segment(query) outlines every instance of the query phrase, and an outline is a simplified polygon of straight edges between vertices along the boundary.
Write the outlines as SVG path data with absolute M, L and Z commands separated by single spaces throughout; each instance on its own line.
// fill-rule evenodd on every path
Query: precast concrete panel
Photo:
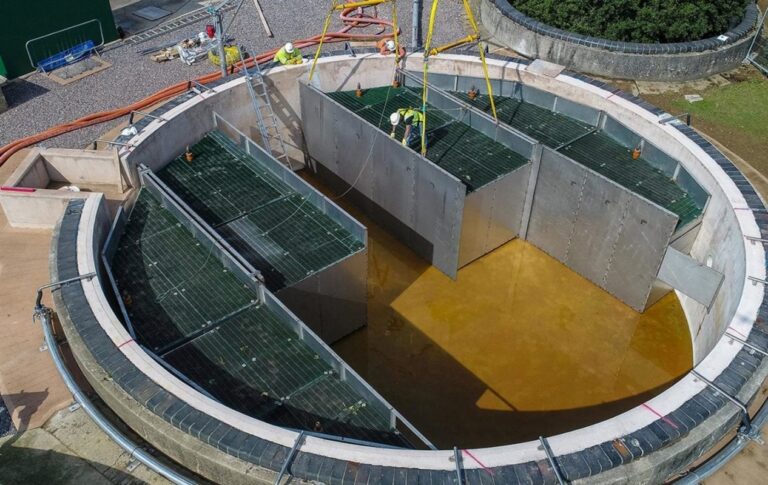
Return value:
M 575 219 L 566 256 L 565 263 L 572 269 L 601 287 L 610 264 L 615 245 L 622 228 L 625 210 L 631 198 L 631 194 L 621 187 L 594 173 L 587 172 L 580 201 L 578 212 Z
M 530 103 L 548 110 L 553 111 L 557 97 L 553 94 L 534 88 L 528 85 L 522 84 L 519 89 L 521 90 L 521 99 L 525 102 Z
M 669 242 L 677 224 L 678 219 L 676 215 L 638 196 L 632 194 L 622 226 L 605 280 L 604 289 L 639 311 L 644 311 L 652 287 L 658 273 Z
M 332 344 L 367 324 L 367 280 L 367 251 L 360 251 L 290 287 L 282 288 L 275 295 L 328 344 Z
M 541 164 L 534 194 L 527 236 L 528 241 L 562 262 L 575 271 L 639 311 L 643 311 L 663 257 L 677 222 L 677 216 L 549 148 L 543 148 Z
M 548 148 L 544 148 L 542 152 L 540 166 L 533 199 L 527 232 L 527 240 L 561 262 L 565 263 L 570 239 L 587 174 L 583 167 Z
M 605 116 L 602 131 L 612 138 L 624 147 L 631 148 L 639 146 L 642 138 L 634 132 L 612 117 L 610 116 Z
M 413 229 L 433 244 L 431 263 L 452 278 L 456 277 L 459 264 L 459 249 L 466 194 L 466 186 L 457 179 L 426 159 L 421 158 L 415 166 L 416 174 L 412 197 L 414 218 Z
M 374 218 L 387 217 L 412 231 L 416 236 L 410 235 L 405 231 L 395 231 L 400 239 L 446 274 L 454 278 L 458 267 L 458 251 L 462 216 L 466 187 L 458 179 L 412 150 L 389 138 L 387 134 L 340 105 L 315 88 L 300 84 L 302 117 L 307 151 L 312 158 L 376 206 L 376 210 L 365 203 L 363 208 Z
M 656 168 L 662 171 L 667 176 L 672 177 L 675 173 L 679 164 L 678 162 L 668 155 L 646 140 L 642 150 L 642 155 L 643 159 Z
M 556 98 L 554 111 L 569 117 L 576 119 L 593 126 L 597 125 L 600 118 L 600 110 L 578 103 L 569 100 L 561 97 Z
M 527 164 L 472 193 L 468 194 L 465 200 L 459 257 L 460 268 L 518 236 L 524 207 L 531 165 Z

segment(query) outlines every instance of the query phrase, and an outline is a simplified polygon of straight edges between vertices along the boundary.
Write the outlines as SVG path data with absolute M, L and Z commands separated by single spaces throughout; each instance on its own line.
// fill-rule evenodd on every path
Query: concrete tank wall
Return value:
M 756 6 L 751 3 L 747 8 L 744 19 L 739 25 L 724 33 L 730 39 L 723 41 L 713 38 L 698 41 L 663 44 L 645 44 L 622 42 L 585 36 L 552 27 L 526 16 L 512 7 L 507 0 L 473 0 L 478 11 L 480 22 L 496 41 L 528 57 L 539 58 L 566 66 L 571 69 L 595 75 L 616 78 L 655 81 L 678 81 L 702 78 L 738 67 L 745 59 L 751 43 L 758 14 Z
M 760 356 L 752 354 L 738 342 L 718 337 L 717 327 L 744 333 L 753 345 L 765 346 L 766 340 L 764 311 L 756 321 L 764 295 L 762 286 L 743 285 L 747 275 L 765 279 L 765 258 L 763 245 L 744 244 L 743 235 L 759 236 L 758 222 L 750 209 L 763 212 L 765 207 L 739 172 L 700 136 L 682 126 L 660 125 L 657 118 L 664 113 L 627 95 L 613 92 L 605 85 L 574 74 L 549 77 L 526 71 L 526 64 L 513 59 L 489 59 L 490 75 L 499 79 L 518 80 L 567 99 L 602 109 L 643 137 L 651 137 L 660 149 L 679 159 L 722 206 L 720 220 L 713 214 L 702 223 L 714 232 L 718 224 L 728 226 L 726 241 L 711 240 L 717 265 L 737 260 L 720 295 L 724 308 L 703 318 L 701 334 L 715 343 L 710 348 L 703 337 L 697 341 L 697 371 L 746 402 L 753 400 L 768 368 Z M 683 470 L 738 423 L 738 409 L 694 375 L 687 375 L 666 392 L 647 401 L 647 407 L 637 407 L 616 417 L 573 432 L 546 438 L 564 477 L 575 483 L 659 483 Z M 115 382 L 133 383 L 135 373 L 159 383 L 164 394 L 194 406 L 195 412 L 207 419 L 220 419 L 226 432 L 238 439 L 260 439 L 287 453 L 297 434 L 237 414 L 184 386 L 148 358 L 135 344 L 131 344 L 109 308 L 93 303 L 98 295 L 92 282 L 81 283 L 87 302 L 97 315 L 89 320 L 109 333 L 111 351 L 136 366 L 129 381 L 117 375 Z M 297 455 L 294 470 L 301 477 L 328 478 L 337 465 L 366 477 L 375 472 L 391 483 L 395 476 L 450 481 L 456 472 L 452 449 L 432 452 L 377 449 L 324 441 L 310 436 Z M 529 442 L 470 451 L 477 461 L 462 460 L 466 479 L 480 481 L 490 468 L 497 477 L 516 477 L 534 482 L 556 480 L 539 442 Z M 354 87 L 355 75 L 364 80 L 377 77 L 377 86 L 389 82 L 390 70 L 373 54 L 370 69 L 360 69 L 361 55 L 356 58 L 340 56 L 321 59 L 318 65 L 321 80 L 334 78 Z M 483 72 L 475 56 L 442 55 L 430 61 L 430 71 L 481 77 Z M 192 467 L 209 458 L 201 448 L 176 455 Z M 242 460 L 251 460 L 255 472 L 274 465 L 240 453 L 240 448 L 218 448 L 226 453 L 238 453 Z M 153 137 L 163 122 L 150 121 L 143 131 L 129 141 L 133 143 Z M 421 56 L 415 55 L 405 60 L 409 67 L 420 68 Z M 218 444 L 221 437 L 199 434 L 199 439 Z M 288 71 L 295 73 L 305 68 L 275 68 L 275 75 Z M 236 79 L 218 88 L 234 88 L 241 80 Z M 70 308 L 81 309 L 85 304 L 73 299 Z M 622 443 L 626 454 L 619 455 L 616 442 Z M 690 302 L 684 302 L 687 312 L 696 310 Z M 286 90 L 297 90 L 294 77 Z M 695 244 L 701 249 L 707 249 L 701 238 Z M 178 110 L 173 116 L 186 117 L 186 111 Z M 83 339 L 91 338 L 94 332 L 82 332 Z M 110 358 L 93 366 L 109 365 Z M 188 100 L 187 109 L 200 101 Z M 120 150 L 127 157 L 130 149 Z

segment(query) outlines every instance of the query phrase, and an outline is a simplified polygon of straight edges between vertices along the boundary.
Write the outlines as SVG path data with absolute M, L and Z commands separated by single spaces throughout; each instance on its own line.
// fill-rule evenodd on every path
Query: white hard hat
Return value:
M 395 44 L 393 40 L 387 40 L 385 44 L 387 49 L 391 51 L 394 51 L 395 49 Z
M 395 112 L 390 115 L 390 121 L 392 125 L 398 125 L 400 121 L 401 117 L 401 115 L 397 112 Z
M 290 54 L 291 53 L 293 53 L 294 49 L 293 43 L 289 42 L 284 45 L 284 47 L 285 51 Z

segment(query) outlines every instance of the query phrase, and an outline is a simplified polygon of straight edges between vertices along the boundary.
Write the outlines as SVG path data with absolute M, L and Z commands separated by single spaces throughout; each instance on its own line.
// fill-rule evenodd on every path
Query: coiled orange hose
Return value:
M 45 140 L 86 127 L 106 122 L 128 115 L 133 111 L 141 110 L 179 95 L 192 88 L 192 81 L 185 81 L 170 86 L 134 103 L 111 110 L 93 113 L 72 121 L 54 126 L 40 133 L 16 140 L 0 148 L 0 166 L 6 162 L 12 155 L 22 149 L 39 143 Z M 394 32 L 384 33 L 385 29 L 393 27 L 393 22 L 365 14 L 364 8 L 351 8 L 341 11 L 340 18 L 345 26 L 337 32 L 327 33 L 323 43 L 331 43 L 349 41 L 378 40 L 382 38 L 390 38 L 394 36 Z M 246 67 L 252 67 L 256 61 L 260 64 L 271 60 L 278 49 L 274 49 L 244 60 Z M 351 29 L 368 27 L 375 25 L 381 26 L 382 30 L 378 33 L 370 35 L 358 35 L 349 33 Z M 294 41 L 293 44 L 298 48 L 310 47 L 320 42 L 321 34 L 312 37 Z M 217 71 L 197 78 L 193 81 L 204 84 L 218 80 L 221 76 L 221 72 Z M 238 72 L 242 67 L 233 66 L 231 72 Z

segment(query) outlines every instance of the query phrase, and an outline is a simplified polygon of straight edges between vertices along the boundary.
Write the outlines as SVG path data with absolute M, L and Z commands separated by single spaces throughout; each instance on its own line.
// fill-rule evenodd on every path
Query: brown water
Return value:
M 460 270 L 455 282 L 429 265 L 343 200 L 337 201 L 369 229 L 368 326 L 334 345 L 337 352 L 438 447 L 485 447 L 530 440 L 579 428 L 613 416 L 641 403 L 670 386 L 692 366 L 692 351 L 687 325 L 677 298 L 671 293 L 641 315 L 527 242 L 516 239 Z

